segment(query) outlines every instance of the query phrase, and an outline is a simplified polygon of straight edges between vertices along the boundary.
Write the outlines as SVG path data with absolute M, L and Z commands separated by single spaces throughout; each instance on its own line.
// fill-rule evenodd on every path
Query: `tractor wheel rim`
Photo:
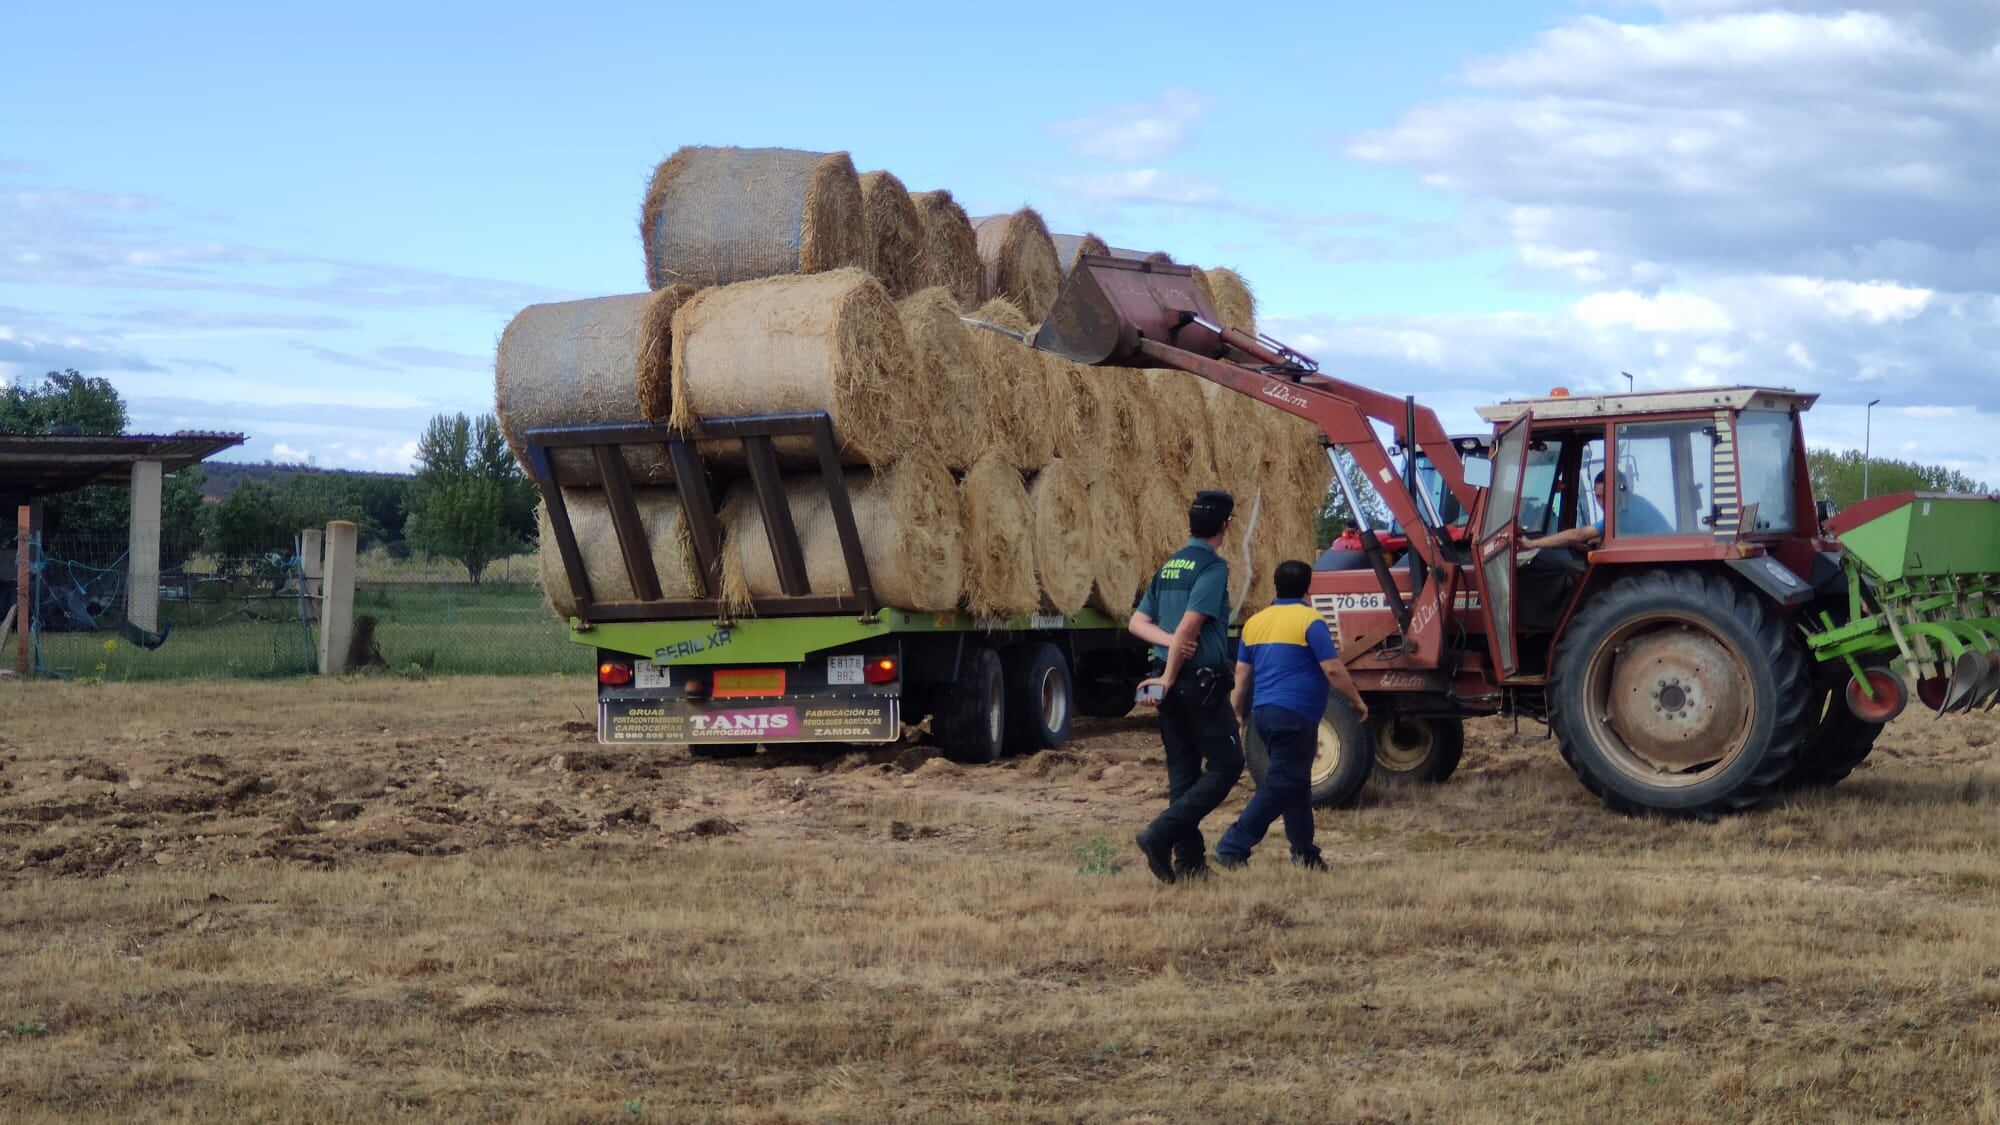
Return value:
M 1315 753 L 1309 775 L 1311 784 L 1316 788 L 1331 778 L 1339 767 L 1341 756 L 1341 745 L 1338 732 L 1333 723 L 1323 719 L 1317 730 Z
M 1392 772 L 1410 772 L 1420 767 L 1431 755 L 1437 738 L 1435 726 L 1427 719 L 1403 716 L 1375 725 L 1374 753 L 1379 766 Z
M 1663 614 L 1631 620 L 1606 638 L 1593 653 L 1585 669 L 1585 708 L 1593 735 L 1613 768 L 1648 786 L 1676 788 L 1696 785 L 1728 769 L 1746 750 L 1756 714 L 1749 663 L 1732 643 L 1707 629 L 1700 621 L 1677 614 Z

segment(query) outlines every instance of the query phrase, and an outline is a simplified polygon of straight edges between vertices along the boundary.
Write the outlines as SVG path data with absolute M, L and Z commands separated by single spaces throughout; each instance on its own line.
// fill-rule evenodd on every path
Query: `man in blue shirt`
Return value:
M 1677 528 L 1645 497 L 1631 492 L 1624 473 L 1615 474 L 1618 536 L 1646 536 L 1675 534 Z M 1605 533 L 1605 518 L 1601 515 L 1596 522 L 1541 537 L 1521 540 L 1519 546 L 1524 549 L 1574 548 L 1591 549 L 1598 545 Z M 1610 509 L 1605 493 L 1607 473 L 1599 472 L 1594 479 L 1593 488 L 1600 513 Z
M 1232 710 L 1240 723 L 1253 699 L 1256 708 L 1248 717 L 1269 753 L 1265 777 L 1241 814 L 1216 845 L 1217 865 L 1231 869 L 1244 867 L 1254 846 L 1263 839 L 1273 821 L 1282 816 L 1293 863 L 1317 871 L 1327 867 L 1314 843 L 1310 771 L 1317 751 L 1319 727 L 1329 699 L 1329 688 L 1340 693 L 1364 723 L 1369 711 L 1338 655 L 1337 644 L 1320 613 L 1304 601 L 1313 571 L 1303 560 L 1287 560 L 1274 569 L 1275 603 L 1244 623 L 1231 700 Z
M 1152 873 L 1164 883 L 1207 875 L 1201 820 L 1225 799 L 1244 769 L 1237 727 L 1229 710 L 1228 566 L 1217 551 L 1233 519 L 1233 499 L 1227 491 L 1199 491 L 1189 511 L 1190 541 L 1160 567 L 1131 618 L 1128 631 L 1152 645 L 1156 676 L 1141 683 L 1142 696 L 1150 687 L 1164 689 L 1157 701 L 1169 780 L 1169 806 L 1136 839 Z

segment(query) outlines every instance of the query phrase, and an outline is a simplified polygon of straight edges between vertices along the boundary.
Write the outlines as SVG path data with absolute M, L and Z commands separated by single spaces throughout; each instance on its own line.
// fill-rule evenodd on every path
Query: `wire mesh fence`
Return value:
M 320 639 L 318 581 L 308 576 L 294 544 L 250 557 L 186 553 L 158 574 L 158 626 L 144 630 L 130 621 L 133 582 L 124 544 L 57 537 L 30 546 L 34 669 L 45 676 L 113 680 L 295 676 L 317 672 Z M 355 666 L 405 674 L 484 674 L 587 673 L 592 663 L 590 651 L 574 644 L 545 605 L 531 556 L 495 563 L 473 584 L 464 567 L 447 560 L 400 557 L 378 548 L 357 557 Z M 11 531 L 0 540 L 0 613 L 15 603 L 15 545 Z

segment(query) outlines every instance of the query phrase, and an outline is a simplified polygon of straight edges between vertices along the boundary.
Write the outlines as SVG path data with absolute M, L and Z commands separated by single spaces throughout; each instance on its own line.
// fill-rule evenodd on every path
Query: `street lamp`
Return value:
M 1870 452 L 1872 435 L 1872 408 L 1880 402 L 1880 398 L 1869 401 L 1866 405 L 1864 432 L 1864 476 L 1863 499 L 1869 498 L 1870 494 L 1869 476 L 1871 456 Z

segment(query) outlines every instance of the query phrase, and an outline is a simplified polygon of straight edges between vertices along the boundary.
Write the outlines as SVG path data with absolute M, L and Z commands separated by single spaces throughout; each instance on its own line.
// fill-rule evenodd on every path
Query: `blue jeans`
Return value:
M 1250 719 L 1267 750 L 1268 763 L 1264 778 L 1238 818 L 1216 845 L 1217 855 L 1245 859 L 1280 816 L 1294 857 L 1317 857 L 1311 801 L 1310 769 L 1317 750 L 1318 721 L 1279 706 L 1255 707 Z

